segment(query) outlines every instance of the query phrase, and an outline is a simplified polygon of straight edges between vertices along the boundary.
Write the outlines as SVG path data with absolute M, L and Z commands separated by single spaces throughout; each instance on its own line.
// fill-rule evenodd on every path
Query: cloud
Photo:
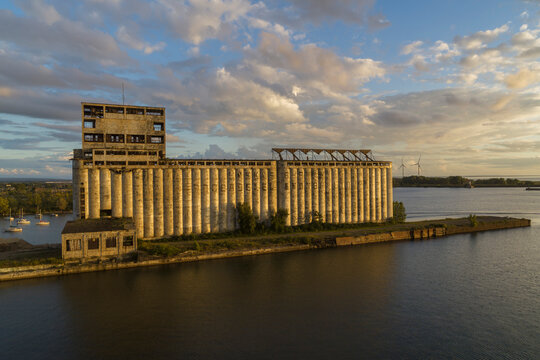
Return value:
M 503 25 L 503 26 L 489 30 L 483 31 L 479 31 L 471 35 L 462 37 L 458 36 L 453 40 L 457 45 L 466 50 L 473 50 L 481 48 L 487 46 L 487 44 L 493 41 L 500 35 L 508 31 L 509 29 L 508 25 Z
M 511 89 L 521 89 L 539 81 L 540 77 L 538 72 L 525 68 L 520 70 L 516 73 L 507 75 L 504 80 L 507 87 Z
M 136 50 L 141 51 L 145 54 L 152 54 L 153 52 L 160 51 L 164 49 L 166 45 L 163 41 L 157 43 L 153 45 L 151 45 L 137 38 L 133 35 L 131 33 L 124 25 L 120 25 L 118 29 L 116 35 L 119 40 L 128 46 Z
M 411 54 L 413 52 L 417 50 L 417 48 L 423 45 L 423 42 L 418 40 L 408 44 L 402 47 L 400 54 L 405 55 Z

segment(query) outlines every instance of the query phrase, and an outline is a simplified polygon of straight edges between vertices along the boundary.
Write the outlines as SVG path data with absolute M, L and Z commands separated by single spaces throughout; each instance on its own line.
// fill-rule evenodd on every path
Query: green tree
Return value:
M 285 231 L 286 225 L 286 221 L 289 214 L 287 210 L 281 208 L 271 215 L 270 220 L 271 229 L 275 232 L 276 232 L 280 233 Z
M 4 197 L 0 197 L 0 213 L 5 214 L 7 214 L 9 211 L 10 205 L 8 199 Z
M 251 234 L 254 233 L 257 225 L 257 219 L 254 215 L 248 203 L 242 203 L 237 206 L 238 221 L 240 232 L 247 234 Z
M 403 203 L 402 202 L 394 201 L 393 206 L 393 214 L 392 223 L 396 224 L 399 223 L 404 223 L 406 219 L 407 216 L 405 207 Z
M 56 201 L 56 206 L 59 210 L 63 211 L 67 209 L 68 203 L 65 197 L 60 195 Z

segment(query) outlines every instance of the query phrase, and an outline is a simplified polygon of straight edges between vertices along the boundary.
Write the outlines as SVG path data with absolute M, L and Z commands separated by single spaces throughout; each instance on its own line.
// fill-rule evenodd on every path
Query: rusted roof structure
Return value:
M 272 153 L 278 156 L 280 160 L 310 160 L 321 161 L 325 160 L 334 161 L 375 161 L 371 150 L 365 149 L 360 149 L 356 150 L 352 149 L 334 149 L 294 148 L 272 148 Z

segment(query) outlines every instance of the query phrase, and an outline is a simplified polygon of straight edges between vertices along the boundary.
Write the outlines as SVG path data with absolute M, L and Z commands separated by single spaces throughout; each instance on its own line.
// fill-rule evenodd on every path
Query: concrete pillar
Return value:
M 386 176 L 387 178 L 386 169 L 384 168 L 380 168 L 381 180 L 381 205 L 382 215 L 381 220 L 386 220 L 387 218 L 387 181 Z
M 83 215 L 82 212 L 84 212 L 84 216 L 81 216 L 81 218 L 88 218 L 89 216 L 89 184 L 88 169 L 84 168 L 82 168 L 80 172 L 81 180 L 81 188 L 84 189 L 84 204 L 81 204 L 80 207 L 81 215 Z M 81 198 L 82 200 L 82 195 Z
M 277 202 L 278 200 L 277 172 L 277 163 L 272 161 L 268 174 L 268 185 L 269 183 L 268 201 L 269 213 L 272 214 L 276 212 L 278 208 Z
M 127 170 L 122 173 L 122 200 L 123 204 L 122 205 L 123 217 L 132 218 L 133 216 L 133 171 L 127 171 Z
M 210 169 L 208 168 L 201 169 L 202 175 L 202 192 L 201 196 L 202 200 L 202 204 L 201 231 L 205 233 L 211 232 L 211 195 L 210 186 L 211 188 Z
M 227 230 L 231 231 L 235 229 L 236 225 L 236 174 L 235 168 L 229 167 L 227 170 L 227 226 Z
M 312 171 L 311 167 L 306 167 L 304 170 L 305 197 L 305 222 L 309 224 L 312 220 Z
M 290 173 L 288 167 L 285 162 L 280 162 L 278 174 L 279 178 L 278 196 L 279 206 L 280 209 L 285 209 L 288 213 L 286 221 L 286 225 L 289 226 L 291 225 L 291 218 L 290 195 Z
M 394 217 L 393 216 L 393 185 L 392 168 L 392 164 L 390 164 L 386 170 L 387 174 L 387 208 L 388 206 L 387 215 L 390 218 Z
M 154 198 L 153 175 L 153 169 L 149 168 L 144 170 L 144 175 L 143 179 L 144 187 L 143 192 L 144 190 L 144 237 L 149 238 L 154 237 Z
M 183 234 L 183 192 L 182 169 L 178 168 L 174 168 L 173 173 L 173 212 L 174 226 L 173 224 L 174 231 L 174 235 L 178 236 Z
M 201 209 L 201 171 L 198 167 L 192 169 L 192 228 L 192 232 L 196 234 L 201 233 L 202 228 Z
M 318 169 L 319 168 L 315 167 L 311 170 L 312 186 L 312 191 L 311 189 L 312 195 L 312 214 L 315 212 L 319 213 L 319 178 Z M 320 216 L 319 219 L 320 221 Z
M 192 196 L 192 168 L 187 168 L 183 170 L 183 174 L 182 178 L 183 182 L 183 187 L 182 191 L 183 199 L 183 234 L 191 234 L 192 232 Z
M 305 185 L 304 168 L 300 166 L 297 170 L 297 197 L 298 205 L 297 209 L 298 215 L 298 224 L 300 225 L 305 223 Z
M 112 192 L 111 201 L 111 216 L 115 218 L 122 217 L 122 176 L 121 172 L 117 171 L 112 171 L 111 192 Z
M 219 232 L 219 169 L 214 167 L 210 169 L 211 174 L 210 197 L 210 226 L 211 232 Z
M 339 204 L 339 223 L 345 223 L 346 221 L 346 195 L 345 182 L 346 184 L 345 177 L 345 168 L 341 166 L 338 170 L 338 176 L 339 200 L 338 198 Z
M 374 167 L 369 168 L 370 178 L 370 221 L 372 222 L 376 222 L 377 220 L 377 216 L 376 195 L 376 172 Z
M 95 219 L 100 218 L 100 186 L 100 169 L 94 168 L 89 170 L 89 218 Z
M 154 171 L 154 209 L 154 237 L 162 237 L 164 234 L 164 220 L 163 197 L 163 168 L 155 168 Z
M 333 167 L 332 170 L 332 187 L 331 185 L 332 191 L 332 223 L 339 223 L 340 208 L 339 203 L 339 173 L 337 167 Z
M 370 222 L 371 220 L 371 186 L 370 167 L 366 167 L 365 169 L 364 167 L 364 221 L 366 222 Z
M 322 222 L 327 222 L 327 208 L 326 195 L 327 191 L 326 178 L 326 172 L 325 167 L 321 167 L 318 169 L 319 203 L 319 212 Z
M 144 208 L 143 175 L 143 169 L 135 169 L 133 172 L 133 187 L 134 191 L 133 206 L 133 215 L 138 238 L 139 236 L 141 239 L 144 235 Z
M 174 213 L 173 215 L 174 208 L 173 201 L 174 197 L 173 192 L 174 187 L 173 176 L 173 169 L 169 168 L 165 168 L 163 171 L 163 201 L 164 231 L 164 235 L 169 236 L 174 235 Z
M 236 172 L 236 198 L 235 207 L 239 205 L 240 204 L 244 203 L 244 168 L 238 167 L 235 172 Z M 236 219 L 236 213 L 235 215 L 235 221 Z M 236 227 L 236 221 L 235 223 L 235 229 Z
M 290 202 L 291 210 L 291 226 L 295 226 L 298 225 L 298 193 L 297 174 L 298 172 L 296 167 L 290 167 L 290 194 L 291 198 Z
M 357 172 L 358 192 L 357 191 L 358 197 L 358 222 L 362 223 L 365 221 L 364 212 L 364 172 L 363 168 L 359 167 Z
M 264 168 L 260 170 L 261 180 L 261 220 L 264 221 L 268 220 L 268 212 L 269 200 L 268 195 L 269 193 L 268 188 L 269 190 L 268 175 L 268 169 Z
M 355 166 L 351 168 L 351 176 L 350 180 L 351 188 L 350 186 L 351 204 L 351 223 L 359 223 L 358 216 L 358 168 Z
M 253 168 L 252 171 L 252 209 L 253 213 L 256 217 L 260 219 L 260 169 L 258 168 Z
M 228 206 L 227 199 L 228 201 L 227 194 L 227 168 L 220 168 L 219 171 L 219 214 L 218 218 L 219 226 L 219 232 L 223 232 L 227 230 L 227 214 Z
M 110 170 L 105 168 L 100 168 L 100 205 L 102 210 L 111 210 L 111 177 Z
M 333 178 L 332 179 L 333 172 L 331 167 L 327 167 L 326 169 L 325 167 L 325 188 L 326 210 L 326 222 L 328 223 L 332 223 L 333 221 L 333 198 L 332 194 Z
M 244 203 L 248 204 L 251 209 L 252 206 L 252 176 L 251 167 L 250 169 L 249 167 L 244 169 Z

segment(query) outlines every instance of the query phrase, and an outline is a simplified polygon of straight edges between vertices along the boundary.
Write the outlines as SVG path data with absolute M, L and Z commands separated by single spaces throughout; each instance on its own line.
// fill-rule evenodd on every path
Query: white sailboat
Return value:
M 5 217 L 5 220 L 12 221 L 15 219 L 11 216 L 11 208 L 9 208 L 9 217 Z
M 50 222 L 42 219 L 42 217 L 41 210 L 38 215 L 39 215 L 39 221 L 35 224 L 38 225 L 45 226 L 50 225 Z
M 17 219 L 17 224 L 20 225 L 26 225 L 30 224 L 30 222 L 29 220 L 24 218 L 23 210 L 21 208 L 21 214 L 20 218 Z
M 12 220 L 10 220 L 10 224 L 9 228 L 5 229 L 5 232 L 22 232 L 23 229 L 21 227 L 12 224 Z

